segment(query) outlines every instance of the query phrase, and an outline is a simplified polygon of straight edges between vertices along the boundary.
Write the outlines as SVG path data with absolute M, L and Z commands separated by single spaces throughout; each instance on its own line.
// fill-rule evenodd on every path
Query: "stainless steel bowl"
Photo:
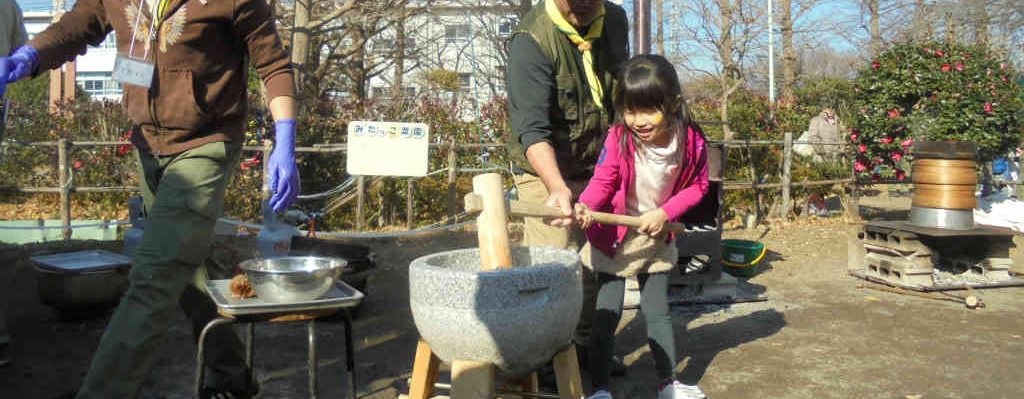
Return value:
M 265 301 L 278 302 L 298 302 L 318 299 L 328 291 L 334 284 L 347 264 L 344 259 L 329 257 L 284 257 L 264 259 L 253 259 L 242 262 L 239 266 L 248 278 L 257 296 Z

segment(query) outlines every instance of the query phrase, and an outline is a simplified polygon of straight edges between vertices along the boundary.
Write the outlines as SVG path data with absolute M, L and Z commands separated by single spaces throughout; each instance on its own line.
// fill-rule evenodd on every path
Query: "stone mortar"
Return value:
M 417 329 L 439 358 L 448 363 L 454 360 L 468 360 L 492 363 L 504 374 L 516 376 L 525 374 L 548 362 L 556 352 L 569 344 L 578 321 L 582 305 L 582 293 L 578 254 L 574 251 L 540 247 L 512 247 L 513 269 L 481 272 L 479 249 L 466 249 L 443 252 L 418 258 L 411 263 L 409 272 L 411 309 Z

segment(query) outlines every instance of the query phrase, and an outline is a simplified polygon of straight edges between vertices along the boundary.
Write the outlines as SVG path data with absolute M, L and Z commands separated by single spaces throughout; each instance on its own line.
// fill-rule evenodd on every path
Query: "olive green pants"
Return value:
M 240 154 L 240 145 L 224 143 L 212 143 L 173 156 L 159 157 L 139 154 L 140 183 L 147 215 L 143 237 L 134 256 L 130 273 L 130 285 L 108 324 L 77 397 L 81 399 L 130 399 L 136 396 L 163 344 L 178 303 L 190 319 L 195 339 L 206 323 L 216 317 L 216 309 L 201 286 L 207 277 L 224 278 L 232 272 L 204 266 L 203 262 L 210 251 L 215 222 L 221 213 L 226 186 Z M 229 328 L 217 328 L 208 335 L 205 354 L 208 361 L 208 386 L 234 390 L 243 389 L 248 382 L 243 345 L 237 332 Z M 171 376 L 186 379 L 192 376 Z

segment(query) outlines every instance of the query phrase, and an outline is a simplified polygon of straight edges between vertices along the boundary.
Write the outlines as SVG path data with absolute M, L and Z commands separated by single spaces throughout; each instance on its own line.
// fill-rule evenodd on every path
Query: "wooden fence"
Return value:
M 56 193 L 60 195 L 60 213 L 63 235 L 66 240 L 71 237 L 71 198 L 74 193 L 93 193 L 138 192 L 138 186 L 74 187 L 69 170 L 71 148 L 76 147 L 117 146 L 128 144 L 120 141 L 85 141 L 75 142 L 65 139 L 55 141 L 23 143 L 18 146 L 55 148 L 58 158 L 58 187 L 0 187 L 0 192 L 37 193 Z M 794 142 L 792 133 L 785 133 L 783 140 L 750 140 L 710 141 L 723 144 L 726 148 L 726 158 L 730 148 L 739 148 L 759 146 L 783 146 L 783 163 L 780 183 L 763 183 L 755 181 L 724 181 L 723 190 L 781 190 L 783 211 L 791 208 L 791 190 L 795 187 L 803 187 L 827 185 L 853 185 L 856 193 L 856 181 L 852 177 L 828 180 L 794 182 L 791 177 L 794 144 L 829 145 L 846 146 L 846 142 Z M 475 173 L 498 170 L 502 168 L 460 167 L 456 151 L 466 149 L 484 149 L 505 148 L 505 144 L 493 143 L 460 143 L 451 141 L 439 143 L 431 143 L 429 147 L 446 152 L 446 167 L 433 171 L 430 175 L 442 173 L 447 174 L 447 224 L 454 223 L 460 210 L 456 187 L 456 179 L 460 173 Z M 363 230 L 366 225 L 366 178 L 359 175 L 356 182 L 355 196 L 356 204 L 356 230 Z M 343 153 L 347 151 L 347 144 L 319 144 L 311 146 L 296 147 L 296 152 L 310 154 L 321 153 Z M 406 224 L 409 229 L 413 228 L 415 188 L 415 178 L 407 178 Z M 264 159 L 268 159 L 265 148 L 257 146 L 246 146 L 243 150 L 249 152 L 264 152 Z M 0 146 L 13 146 L 1 142 Z

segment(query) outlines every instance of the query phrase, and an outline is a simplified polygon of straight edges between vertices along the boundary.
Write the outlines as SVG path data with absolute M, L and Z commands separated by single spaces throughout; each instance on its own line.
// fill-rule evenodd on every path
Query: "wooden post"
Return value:
M 789 215 L 791 207 L 791 167 L 793 143 L 793 136 L 791 132 L 786 132 L 784 136 L 783 170 L 781 181 L 782 185 L 782 207 L 779 215 L 784 219 L 787 219 Z
M 503 191 L 503 183 L 501 174 L 495 173 L 489 173 L 476 176 L 472 179 L 474 193 L 480 196 L 483 202 L 483 209 L 477 219 L 478 238 L 481 261 L 481 270 L 485 271 L 512 267 L 512 262 L 507 228 L 508 218 Z
M 495 368 L 494 364 L 475 361 L 463 360 L 454 360 L 452 364 L 451 371 L 452 386 L 451 389 L 451 399 L 493 399 L 495 391 L 495 384 L 494 380 L 495 372 Z
M 448 156 L 448 173 L 447 204 L 447 223 L 450 225 L 455 223 L 455 217 L 458 211 L 457 206 L 458 206 L 456 184 L 457 161 L 456 144 L 456 140 L 452 138 Z
M 556 382 L 560 398 L 563 399 L 577 399 L 584 396 L 575 345 L 571 344 L 568 347 L 555 355 L 552 361 L 554 370 L 556 375 Z
M 357 176 L 357 189 L 356 224 L 356 230 L 363 230 L 365 223 L 365 180 L 364 176 Z
M 414 187 L 414 179 L 410 178 L 407 181 L 407 191 L 406 214 L 406 221 L 407 229 L 412 230 L 414 227 L 414 202 L 415 198 Z
M 421 339 L 418 343 L 414 361 L 414 366 L 411 379 L 410 389 L 408 399 L 429 399 L 433 393 L 434 385 L 437 380 L 440 364 L 440 360 L 432 351 L 429 345 Z
M 71 192 L 69 170 L 69 143 L 67 139 L 63 138 L 58 140 L 58 170 L 60 190 L 60 210 L 63 240 L 71 240 L 72 231 L 70 226 L 71 220 L 70 196 Z

